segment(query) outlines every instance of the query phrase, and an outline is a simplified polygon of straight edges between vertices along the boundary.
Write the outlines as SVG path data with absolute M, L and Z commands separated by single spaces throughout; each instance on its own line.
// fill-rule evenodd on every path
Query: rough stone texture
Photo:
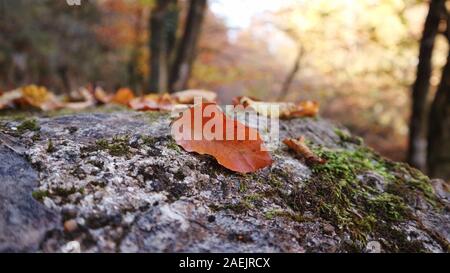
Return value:
M 37 179 L 37 174 L 25 160 L 5 146 L 0 143 L 0 247 L 0 252 L 36 251 L 48 230 L 56 228 L 60 222 L 59 218 L 59 214 L 51 211 L 41 204 L 32 198 L 31 193 L 38 184 Z
M 88 113 L 36 118 L 39 129 L 17 130 L 24 121 L 6 117 L 0 119 L 1 134 L 0 161 L 0 251 L 85 252 L 336 252 L 360 251 L 371 252 L 392 251 L 392 239 L 368 231 L 364 239 L 355 238 L 349 229 L 341 227 L 331 220 L 310 210 L 297 211 L 290 198 L 312 177 L 312 169 L 281 146 L 273 152 L 274 164 L 253 174 L 241 175 L 230 171 L 217 164 L 213 158 L 186 152 L 175 144 L 170 135 L 170 117 L 164 114 L 121 111 L 108 113 Z M 414 215 L 389 225 L 397 231 L 409 246 L 414 243 L 415 249 L 396 247 L 394 251 L 448 252 L 450 221 L 448 193 L 441 187 L 438 196 L 441 206 L 437 210 L 420 197 L 415 206 L 408 204 L 408 209 Z M 332 149 L 353 149 L 359 140 L 348 136 L 345 141 L 330 122 L 322 119 L 295 119 L 281 122 L 280 138 L 303 135 L 314 144 Z M 366 172 L 358 175 L 359 183 L 365 183 L 380 193 L 385 192 L 387 183 L 383 177 L 375 173 Z

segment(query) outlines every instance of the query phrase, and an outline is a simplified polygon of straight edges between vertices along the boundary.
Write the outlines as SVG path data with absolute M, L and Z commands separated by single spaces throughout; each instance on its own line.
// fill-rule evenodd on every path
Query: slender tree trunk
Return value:
M 63 64 L 58 66 L 57 72 L 60 78 L 63 85 L 64 91 L 64 92 L 67 96 L 69 99 L 73 99 L 71 91 L 73 90 L 73 85 L 70 78 L 69 73 L 69 67 L 67 64 Z
M 196 53 L 197 44 L 200 34 L 203 21 L 207 6 L 207 0 L 191 0 L 189 10 L 186 21 L 185 29 L 181 40 L 178 47 L 174 63 L 171 70 L 170 86 L 172 91 L 186 89 L 191 72 Z
M 169 6 L 169 7 L 165 23 L 166 34 L 167 46 L 167 55 L 169 59 L 169 66 L 168 70 L 170 73 L 170 64 L 174 62 L 173 61 L 175 53 L 175 47 L 177 40 L 177 34 L 179 19 L 179 7 L 176 0 L 172 0 L 172 2 Z
M 142 22 L 143 14 L 143 9 L 139 6 L 136 11 L 135 17 L 134 34 L 134 43 L 133 48 L 131 52 L 130 60 L 128 64 L 128 79 L 129 85 L 133 90 L 137 90 L 139 86 L 142 87 L 142 79 L 138 72 L 138 66 L 139 52 L 142 45 L 141 38 L 142 34 L 145 29 L 145 27 Z
M 170 30 L 170 22 L 173 18 L 173 13 L 174 9 L 177 10 L 177 0 L 157 0 L 155 6 L 152 10 L 150 16 L 150 72 L 149 87 L 151 92 L 165 92 L 169 90 L 169 60 L 170 54 L 169 50 L 176 31 L 174 32 Z
M 443 68 L 441 80 L 431 109 L 429 119 L 427 160 L 428 174 L 432 177 L 437 177 L 445 179 L 450 179 L 450 49 L 449 51 L 446 66 Z M 450 17 L 447 13 L 447 30 L 446 35 L 450 45 Z
M 284 82 L 280 91 L 278 98 L 278 100 L 282 100 L 285 99 L 288 93 L 295 76 L 298 72 L 300 68 L 300 64 L 303 54 L 303 50 L 301 46 L 300 46 L 298 50 L 298 53 L 293 66 Z
M 426 19 L 422 38 L 420 43 L 419 62 L 417 68 L 417 76 L 412 89 L 412 112 L 410 120 L 409 143 L 407 158 L 408 163 L 419 168 L 424 168 L 425 154 L 425 143 L 424 136 L 425 130 L 426 102 L 429 89 L 429 85 L 432 69 L 431 59 L 436 37 L 438 33 L 438 27 L 440 22 L 442 10 L 446 0 L 431 0 L 428 14 Z

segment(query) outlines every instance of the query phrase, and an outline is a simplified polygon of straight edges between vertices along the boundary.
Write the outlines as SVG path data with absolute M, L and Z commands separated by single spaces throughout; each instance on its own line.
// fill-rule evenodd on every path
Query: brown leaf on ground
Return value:
M 129 103 L 128 106 L 134 110 L 141 111 L 157 111 L 160 109 L 159 108 L 156 102 L 152 100 L 148 100 L 143 97 L 133 98 Z
M 290 149 L 294 150 L 297 154 L 298 155 L 305 159 L 306 163 L 311 165 L 322 164 L 326 163 L 326 160 L 319 157 L 311 151 L 307 145 L 306 146 L 305 140 L 303 136 L 300 137 L 296 139 L 294 138 L 287 138 L 283 140 L 283 143 L 287 145 Z
M 58 109 L 63 107 L 63 103 L 59 102 L 53 93 L 49 91 L 45 87 L 34 85 L 28 85 L 20 88 L 21 93 L 20 97 L 14 100 L 15 104 L 22 107 L 26 107 L 30 106 L 44 111 L 48 111 Z
M 166 93 L 161 95 L 159 94 L 152 94 L 137 98 L 134 99 L 129 102 L 129 107 L 135 110 L 142 111 L 171 111 L 176 104 L 175 100 L 168 94 Z
M 22 93 L 21 89 L 17 89 L 3 93 L 0 97 L 0 109 L 5 109 L 5 108 L 13 106 L 14 102 L 15 101 L 21 98 L 22 98 Z
M 69 102 L 64 104 L 64 108 L 66 108 L 74 110 L 81 110 L 86 109 L 86 108 L 95 106 L 97 101 L 94 96 L 93 93 L 86 88 L 80 88 L 79 91 L 80 94 L 83 99 L 83 101 L 75 102 Z
M 237 97 L 233 99 L 233 104 L 251 108 L 259 114 L 268 117 L 285 119 L 299 117 L 313 117 L 317 115 L 319 110 L 319 106 L 317 102 L 311 101 L 303 101 L 298 103 L 282 102 L 268 102 L 258 101 L 251 98 L 243 96 L 244 97 Z
M 215 102 L 217 98 L 217 94 L 216 93 L 211 91 L 205 90 L 189 89 L 191 90 L 186 90 L 177 92 L 172 94 L 173 99 L 174 99 L 180 104 L 194 104 L 194 100 L 197 96 L 198 97 L 202 98 L 202 101 L 207 102 Z
M 280 118 L 284 118 L 305 117 L 313 117 L 317 115 L 319 111 L 319 105 L 317 102 L 313 101 L 303 101 L 296 104 L 290 103 L 286 103 L 285 107 L 282 107 L 280 113 Z
M 123 105 L 128 105 L 132 99 L 133 100 L 135 97 L 135 96 L 132 90 L 128 88 L 120 88 L 114 95 L 112 99 L 111 98 L 111 102 Z
M 175 139 L 177 143 L 189 152 L 196 152 L 200 154 L 207 154 L 212 156 L 223 166 L 231 170 L 242 173 L 254 172 L 272 164 L 272 160 L 270 155 L 265 149 L 261 138 L 257 130 L 246 126 L 235 119 L 231 119 L 224 114 L 215 103 L 204 103 L 193 106 L 184 111 L 178 119 L 173 122 L 172 127 L 172 135 Z
M 101 104 L 106 104 L 110 102 L 113 98 L 113 95 L 109 94 L 108 94 L 100 87 L 96 87 L 94 91 L 93 92 L 93 96 L 98 103 Z
M 237 96 L 232 99 L 232 103 L 234 106 L 239 105 L 244 105 L 242 106 L 246 107 L 249 105 L 244 102 L 248 99 L 249 99 L 253 102 L 259 102 L 260 100 L 256 98 L 249 96 Z

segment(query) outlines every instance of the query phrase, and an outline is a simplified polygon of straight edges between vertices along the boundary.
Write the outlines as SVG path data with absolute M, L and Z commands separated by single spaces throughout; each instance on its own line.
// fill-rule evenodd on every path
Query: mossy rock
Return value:
M 66 220 L 75 220 L 79 226 L 75 235 L 65 231 L 44 233 L 49 235 L 39 243 L 39 251 L 62 252 L 76 239 L 82 252 L 106 252 L 110 251 L 133 252 L 197 252 L 201 251 L 224 252 L 369 252 L 368 245 L 379 245 L 380 252 L 448 252 L 450 218 L 448 200 L 436 194 L 429 178 L 407 164 L 390 161 L 364 145 L 361 139 L 323 119 L 293 119 L 280 121 L 280 138 L 305 136 L 307 144 L 314 153 L 327 161 L 323 165 L 310 165 L 282 145 L 272 152 L 273 164 L 254 173 L 240 174 L 226 169 L 210 156 L 187 152 L 175 143 L 170 134 L 170 115 L 157 112 L 140 113 L 123 109 L 91 109 L 83 113 L 63 112 L 33 114 L 24 118 L 2 117 L 0 124 L 8 146 L 23 145 L 23 155 L 36 173 L 36 185 L 27 189 L 31 200 L 49 208 Z M 12 176 L 20 177 L 20 169 L 11 169 Z M 30 136 L 38 135 L 33 141 Z

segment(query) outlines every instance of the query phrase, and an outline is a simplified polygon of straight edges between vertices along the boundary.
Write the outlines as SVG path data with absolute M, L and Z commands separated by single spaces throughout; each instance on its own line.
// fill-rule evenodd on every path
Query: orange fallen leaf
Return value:
M 53 93 L 49 91 L 45 87 L 34 85 L 28 85 L 20 88 L 22 96 L 15 101 L 15 103 L 21 106 L 31 106 L 40 109 L 44 111 L 54 110 L 63 107 L 62 103 L 58 101 Z
M 191 90 L 186 90 L 177 92 L 172 94 L 172 97 L 180 104 L 194 104 L 194 100 L 196 97 L 200 97 L 204 102 L 215 102 L 217 98 L 217 94 L 216 93 L 211 91 L 205 90 L 189 89 Z
M 293 138 L 287 138 L 283 140 L 283 143 L 287 145 L 290 149 L 294 150 L 298 155 L 304 158 L 307 164 L 315 165 L 316 164 L 322 164 L 326 163 L 326 160 L 321 158 L 312 152 L 306 144 L 303 136 L 302 136 L 297 139 Z
M 142 111 L 171 111 L 175 104 L 174 99 L 168 94 L 166 93 L 161 95 L 157 94 L 152 94 L 137 98 L 133 99 L 129 102 L 129 107 L 135 110 Z
M 272 164 L 272 160 L 270 155 L 265 149 L 260 136 L 257 130 L 246 126 L 242 123 L 225 115 L 215 103 L 204 103 L 195 105 L 184 111 L 178 119 L 173 122 L 172 127 L 172 135 L 175 139 L 177 144 L 184 148 L 187 152 L 196 152 L 200 154 L 207 154 L 212 156 L 224 167 L 231 170 L 242 173 L 254 172 Z
M 240 104 L 245 107 L 249 107 L 251 108 L 261 115 L 274 118 L 280 118 L 285 119 L 299 117 L 313 117 L 317 115 L 319 110 L 319 106 L 317 102 L 311 101 L 303 101 L 298 103 L 282 102 L 269 102 L 257 101 L 249 97 L 242 96 L 244 97 L 236 97 L 233 101 L 235 105 Z
M 114 95 L 112 99 L 111 98 L 111 102 L 124 105 L 128 105 L 129 104 L 131 100 L 135 98 L 135 96 L 132 90 L 128 88 L 120 88 Z
M 303 101 L 299 103 L 292 105 L 292 104 L 281 111 L 280 116 L 282 118 L 304 117 L 313 117 L 317 115 L 319 111 L 319 105 L 317 102 L 313 101 Z
M 34 85 L 29 85 L 21 88 L 22 92 L 22 98 L 25 102 L 23 103 L 28 103 L 28 104 L 33 106 L 38 107 L 43 104 L 49 100 L 51 95 L 45 87 L 42 87 Z

